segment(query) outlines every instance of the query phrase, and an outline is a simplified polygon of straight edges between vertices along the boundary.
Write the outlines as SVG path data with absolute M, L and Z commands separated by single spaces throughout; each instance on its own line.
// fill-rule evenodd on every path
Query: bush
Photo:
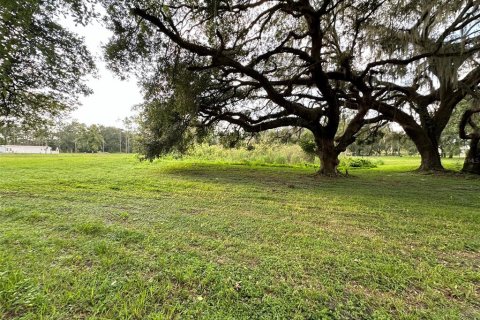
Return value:
M 300 139 L 299 144 L 302 150 L 306 153 L 310 155 L 316 155 L 317 151 L 315 142 L 311 140 L 308 140 L 304 139 L 306 140 L 301 140 Z
M 263 166 L 265 165 L 290 166 L 306 166 L 310 167 L 319 165 L 319 159 L 310 153 L 305 152 L 305 149 L 296 144 L 267 143 L 262 142 L 252 145 L 235 148 L 226 148 L 221 145 L 197 144 L 190 148 L 184 158 L 228 163 Z M 374 168 L 384 163 L 380 160 L 373 160 L 362 158 L 342 157 L 340 161 L 339 169 Z
M 203 160 L 216 161 L 221 161 L 233 163 L 264 165 L 314 165 L 315 159 L 302 151 L 298 145 L 286 144 L 257 143 L 254 147 L 225 148 L 219 145 L 210 145 L 204 144 L 196 145 L 187 152 L 187 157 Z
M 347 169 L 368 168 L 374 168 L 384 163 L 381 160 L 375 161 L 363 158 L 355 158 L 345 157 L 347 158 L 342 158 L 339 167 L 342 168 Z

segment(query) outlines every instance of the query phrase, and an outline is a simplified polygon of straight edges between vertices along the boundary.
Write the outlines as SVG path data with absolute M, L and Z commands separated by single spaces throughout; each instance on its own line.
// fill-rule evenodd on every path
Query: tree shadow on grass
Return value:
M 189 163 L 182 166 L 165 167 L 162 172 L 184 180 L 251 188 L 258 191 L 276 193 L 280 196 L 287 193 L 300 197 L 311 199 L 312 203 L 321 197 L 343 199 L 347 202 L 361 206 L 369 206 L 386 205 L 394 207 L 413 208 L 421 206 L 429 206 L 433 208 L 438 208 L 456 203 L 464 209 L 468 207 L 475 207 L 475 203 L 480 201 L 480 188 L 477 183 L 464 176 L 454 175 L 420 175 L 415 172 L 366 170 L 356 171 L 349 177 L 341 177 L 335 178 L 316 176 L 314 168 L 288 167 L 275 167 L 222 164 Z
M 267 166 L 258 166 L 231 164 L 216 164 L 192 163 L 179 167 L 168 167 L 163 170 L 164 173 L 178 177 L 207 182 L 261 186 L 281 185 L 293 187 L 305 187 L 316 188 L 325 183 L 332 182 L 336 183 L 334 178 L 320 178 L 315 175 L 316 172 L 314 168 Z

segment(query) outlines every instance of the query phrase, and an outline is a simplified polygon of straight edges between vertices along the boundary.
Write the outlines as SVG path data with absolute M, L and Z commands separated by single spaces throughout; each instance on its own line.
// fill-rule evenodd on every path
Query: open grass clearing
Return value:
M 84 155 L 28 156 L 0 156 L 0 317 L 7 319 L 270 319 L 323 319 L 394 318 L 477 319 L 480 314 L 480 179 L 459 175 L 423 175 L 410 172 L 418 165 L 418 158 L 381 158 L 385 164 L 373 169 L 350 171 L 353 177 L 333 179 L 315 177 L 312 167 L 251 166 L 192 159 L 139 163 L 133 155 Z M 446 167 L 457 169 L 462 161 L 446 160 Z

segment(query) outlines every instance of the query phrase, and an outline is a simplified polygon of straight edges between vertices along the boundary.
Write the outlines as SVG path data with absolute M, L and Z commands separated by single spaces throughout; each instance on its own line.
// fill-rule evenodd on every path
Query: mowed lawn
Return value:
M 314 177 L 314 168 L 253 166 L 200 162 L 190 160 L 141 163 L 132 155 L 66 155 L 38 156 L 0 155 L 0 319 L 427 319 L 480 319 L 480 179 L 461 175 L 427 175 L 410 172 L 418 165 L 418 158 L 383 158 L 385 164 L 375 169 L 350 171 L 351 177 L 335 179 Z M 448 167 L 459 168 L 460 160 L 449 160 Z

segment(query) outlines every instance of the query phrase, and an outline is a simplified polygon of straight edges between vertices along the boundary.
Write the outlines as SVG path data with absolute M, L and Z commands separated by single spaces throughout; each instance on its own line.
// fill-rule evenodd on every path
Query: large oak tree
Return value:
M 454 1 L 450 0 L 422 1 L 399 1 L 388 10 L 389 14 L 372 25 L 374 31 L 372 40 L 377 39 L 382 45 L 382 50 L 374 50 L 381 60 L 373 63 L 370 68 L 378 71 L 375 81 L 376 92 L 384 91 L 386 104 L 373 106 L 389 119 L 400 124 L 415 144 L 422 158 L 421 170 L 442 170 L 439 149 L 440 138 L 456 107 L 465 97 L 474 95 L 480 80 L 480 2 L 472 0 Z M 400 103 L 401 108 L 393 107 L 394 102 Z
M 354 58 L 363 52 L 362 41 L 368 31 L 368 22 L 380 7 L 380 3 L 373 1 L 261 1 L 132 1 L 105 1 L 115 35 L 106 50 L 112 68 L 120 72 L 127 70 L 137 71 L 143 80 L 150 117 L 163 124 L 170 119 L 171 125 L 152 125 L 152 136 L 158 138 L 159 143 L 152 143 L 153 151 L 147 155 L 155 156 L 168 149 L 164 146 L 176 141 L 181 132 L 188 132 L 187 125 L 209 126 L 222 122 L 233 124 L 248 132 L 256 132 L 287 126 L 304 127 L 313 133 L 321 163 L 321 174 L 337 175 L 338 156 L 355 138 L 362 126 L 382 120 L 369 112 L 371 92 L 362 82 L 363 88 L 355 87 L 358 80 L 353 73 Z M 342 114 L 350 120 L 345 128 L 339 129 Z M 170 131 L 174 136 L 166 136 L 165 131 Z M 157 115 L 162 110 L 168 114 Z
M 181 133 L 192 133 L 188 129 L 192 124 L 202 127 L 224 122 L 233 124 L 250 133 L 286 126 L 304 127 L 313 133 L 321 163 L 321 174 L 332 175 L 337 174 L 338 155 L 352 143 L 363 126 L 385 119 L 398 122 L 415 143 L 422 156 L 422 170 L 441 169 L 438 147 L 438 138 L 456 104 L 468 93 L 477 81 L 477 70 L 472 68 L 477 52 L 477 4 L 473 1 L 455 1 L 455 6 L 448 6 L 447 1 L 426 1 L 297 0 L 258 0 L 160 1 L 132 0 L 116 1 L 104 0 L 115 36 L 107 47 L 107 55 L 115 71 L 135 70 L 142 79 L 146 95 L 146 113 L 153 139 L 148 157 L 156 156 L 169 149 L 168 145 L 180 141 Z M 348 118 L 347 126 L 340 128 L 341 116 Z
M 68 30 L 59 21 L 65 18 L 74 19 L 76 23 L 83 24 L 87 23 L 94 13 L 92 3 L 88 0 L 0 0 L 0 126 L 10 122 L 19 123 L 26 125 L 37 125 L 69 110 L 76 105 L 78 96 L 91 93 L 85 82 L 85 75 L 94 71 L 94 62 L 83 42 L 82 38 Z

